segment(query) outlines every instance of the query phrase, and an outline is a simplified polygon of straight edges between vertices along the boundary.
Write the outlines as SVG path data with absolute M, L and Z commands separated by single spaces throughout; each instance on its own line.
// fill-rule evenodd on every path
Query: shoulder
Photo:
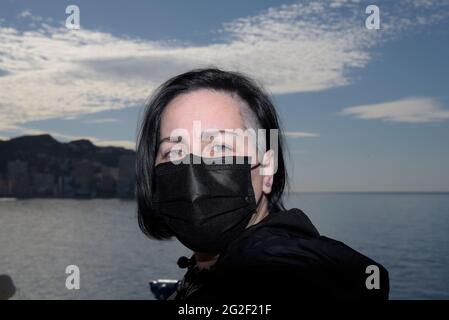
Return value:
M 341 268 L 365 270 L 368 265 L 378 265 L 380 268 L 385 269 L 381 265 L 370 258 L 342 242 L 325 236 L 310 237 L 301 235 L 294 235 L 278 231 L 272 232 L 268 229 L 256 231 L 253 235 L 233 244 L 228 250 L 224 256 L 222 262 L 234 266 L 246 266 L 250 267 L 263 266 L 281 267 L 308 268 L 313 267 L 343 269 Z
M 388 297 L 389 285 L 388 271 L 379 263 L 357 251 L 340 241 L 323 236 L 313 232 L 302 232 L 306 230 L 312 231 L 310 226 L 300 225 L 310 220 L 304 215 L 295 227 L 282 222 L 285 218 L 269 223 L 262 227 L 256 228 L 231 244 L 220 262 L 222 269 L 234 278 L 242 277 L 249 281 L 257 282 L 261 279 L 273 285 L 302 283 L 302 288 L 308 287 L 307 292 L 311 292 L 311 288 L 319 291 L 320 296 L 324 294 L 335 294 L 342 297 L 355 295 L 361 297 L 365 294 L 372 296 L 373 292 L 366 292 L 366 281 L 373 269 L 379 273 L 382 290 L 374 293 L 383 298 Z
M 347 257 L 355 252 L 341 242 L 325 237 L 321 236 L 308 217 L 302 210 L 294 208 L 286 211 L 271 213 L 266 218 L 256 225 L 249 228 L 239 237 L 232 242 L 227 248 L 225 252 L 220 258 L 219 262 L 227 264 L 229 266 L 235 265 L 242 266 L 246 265 L 250 266 L 271 264 L 273 266 L 288 266 L 293 264 L 297 267 L 302 265 L 337 264 L 341 253 L 345 253 L 342 257 Z
M 228 247 L 221 262 L 234 263 L 241 265 L 252 264 L 262 264 L 266 263 L 284 265 L 294 264 L 298 266 L 303 265 L 325 265 L 333 267 L 349 266 L 348 267 L 364 264 L 376 264 L 376 262 L 342 242 L 319 234 L 319 233 L 305 213 L 299 209 L 295 208 L 284 212 L 270 213 L 268 218 L 253 227 L 248 228 L 242 236 L 234 240 Z

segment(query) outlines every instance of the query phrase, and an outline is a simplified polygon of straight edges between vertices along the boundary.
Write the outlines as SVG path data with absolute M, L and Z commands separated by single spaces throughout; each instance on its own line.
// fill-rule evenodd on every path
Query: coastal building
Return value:
M 9 194 L 19 197 L 27 197 L 31 195 L 31 189 L 27 162 L 19 160 L 14 160 L 16 161 L 11 161 L 7 163 L 7 171 L 9 187 Z
M 118 197 L 123 198 L 130 198 L 134 197 L 135 191 L 135 155 L 123 155 L 119 157 L 118 168 L 117 194 Z

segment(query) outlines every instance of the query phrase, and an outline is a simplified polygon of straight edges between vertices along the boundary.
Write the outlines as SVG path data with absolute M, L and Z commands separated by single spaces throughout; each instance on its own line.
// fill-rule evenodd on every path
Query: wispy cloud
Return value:
M 50 18 L 44 19 L 44 18 L 38 15 L 32 13 L 31 10 L 27 9 L 17 15 L 16 17 L 20 20 L 28 21 L 29 22 L 28 26 L 32 28 L 36 28 L 38 27 L 37 23 L 40 23 L 44 21 L 50 22 L 53 20 Z
M 410 97 L 394 101 L 375 104 L 356 106 L 343 109 L 339 114 L 353 116 L 362 119 L 379 119 L 385 121 L 395 122 L 418 123 L 435 122 L 449 119 L 449 110 L 445 110 L 435 99 L 423 97 Z
M 96 145 L 101 146 L 115 146 L 122 147 L 128 149 L 134 150 L 136 145 L 135 141 L 123 140 L 104 140 L 96 138 L 90 137 L 85 137 L 85 139 L 87 139 L 91 141 Z
M 291 150 L 288 152 L 290 156 L 303 155 L 311 154 L 310 153 L 310 151 L 305 149 L 293 149 L 295 150 Z
M 30 19 L 37 27 L 25 32 L 0 23 L 0 112 L 0 129 L 16 128 L 26 122 L 58 117 L 65 118 L 107 110 L 123 108 L 133 105 L 140 105 L 156 86 L 169 77 L 192 68 L 212 65 L 244 72 L 258 79 L 273 93 L 280 93 L 323 90 L 352 83 L 347 70 L 366 66 L 371 58 L 369 49 L 385 38 L 415 25 L 433 23 L 446 19 L 449 14 L 449 1 L 432 2 L 413 11 L 407 4 L 416 4 L 408 0 L 395 2 L 394 8 L 383 14 L 383 32 L 373 32 L 363 28 L 363 11 L 358 1 L 333 0 L 320 2 L 308 1 L 269 9 L 255 16 L 239 18 L 223 25 L 221 30 L 215 31 L 221 38 L 220 42 L 203 45 L 188 44 L 184 45 L 126 37 L 122 37 L 99 31 L 84 29 L 72 31 L 61 26 L 49 25 L 47 18 L 42 19 L 29 11 L 22 12 L 20 19 Z M 397 21 L 393 19 L 394 14 L 403 17 Z
M 32 16 L 32 14 L 30 10 L 27 9 L 23 11 L 16 16 L 19 18 L 27 18 Z
M 99 124 L 110 123 L 114 123 L 119 122 L 119 120 L 114 118 L 102 118 L 98 119 L 94 119 L 82 121 L 85 123 L 88 124 Z
M 291 138 L 306 138 L 315 137 L 319 137 L 319 134 L 307 132 L 295 131 L 286 131 L 285 133 L 284 131 L 284 136 Z

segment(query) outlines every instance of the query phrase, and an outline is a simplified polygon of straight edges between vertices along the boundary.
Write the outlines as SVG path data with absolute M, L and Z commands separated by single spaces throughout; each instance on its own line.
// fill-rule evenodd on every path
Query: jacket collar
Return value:
M 293 208 L 287 211 L 271 212 L 262 220 L 258 223 L 247 228 L 244 232 L 246 234 L 262 228 L 278 229 L 288 233 L 310 237 L 319 237 L 320 235 L 318 231 L 312 223 L 306 214 L 301 210 L 297 208 Z

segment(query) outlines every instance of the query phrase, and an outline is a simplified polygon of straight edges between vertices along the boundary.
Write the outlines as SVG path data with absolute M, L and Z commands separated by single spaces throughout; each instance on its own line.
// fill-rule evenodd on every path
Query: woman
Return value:
M 210 302 L 231 300 L 258 301 L 275 299 L 318 298 L 345 299 L 388 298 L 389 286 L 388 273 L 384 267 L 342 243 L 320 235 L 303 211 L 295 208 L 288 210 L 283 206 L 282 197 L 287 178 L 283 155 L 283 141 L 276 112 L 270 98 L 256 82 L 239 73 L 209 68 L 195 70 L 173 77 L 159 87 L 148 102 L 139 135 L 137 150 L 137 190 L 139 223 L 142 230 L 150 238 L 167 239 L 173 236 L 194 252 L 190 259 L 183 257 L 177 262 L 182 267 L 188 267 L 188 271 L 170 299 L 200 302 Z

